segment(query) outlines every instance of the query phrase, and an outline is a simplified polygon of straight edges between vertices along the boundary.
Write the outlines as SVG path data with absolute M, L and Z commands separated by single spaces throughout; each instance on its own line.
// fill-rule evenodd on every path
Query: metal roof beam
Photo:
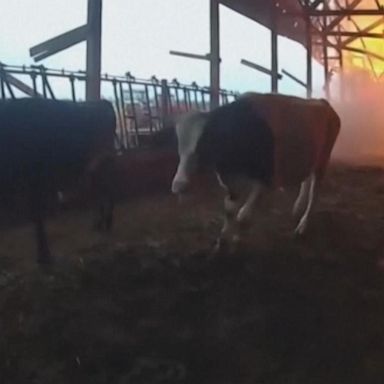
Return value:
M 249 61 L 245 59 L 241 59 L 240 63 L 248 67 L 256 70 L 260 72 L 268 75 L 271 76 L 273 75 L 273 71 L 260 65 L 253 62 Z M 281 74 L 277 74 L 277 78 L 280 80 L 282 77 L 282 75 Z
M 306 83 L 295 76 L 293 75 L 289 72 L 284 69 L 282 69 L 282 73 L 292 80 L 294 81 L 305 88 L 307 87 L 307 85 Z
M 349 31 L 331 31 L 323 33 L 327 36 L 346 37 L 352 37 L 353 39 L 354 40 L 360 38 L 371 38 L 378 39 L 376 38 L 383 39 L 384 37 L 384 33 L 375 33 L 363 32 L 362 30 L 360 31 L 353 32 Z
M 384 24 L 384 19 L 382 18 L 381 18 L 370 25 L 363 29 L 361 29 L 361 33 L 367 33 L 376 28 Z M 354 41 L 360 37 L 358 36 L 351 36 L 351 37 L 341 42 L 341 48 L 346 47 L 346 46 Z
M 5 79 L 13 86 L 20 91 L 31 97 L 42 97 L 42 95 L 41 95 L 36 92 L 28 85 L 17 78 L 8 73 L 4 72 Z
M 358 53 L 369 56 L 378 60 L 384 61 L 384 56 L 380 55 L 376 53 L 359 48 L 351 47 L 341 47 L 342 50 Z M 340 48 L 336 45 L 331 43 L 332 42 L 327 42 L 327 47 L 334 48 L 334 49 L 338 49 Z M 317 41 L 313 42 L 314 45 L 322 45 L 322 42 L 315 42 Z
M 345 15 L 341 15 L 336 18 L 329 23 L 326 30 L 328 31 L 333 29 L 335 27 L 340 24 L 340 22 L 344 19 Z M 362 1 L 363 0 L 353 0 L 352 3 L 349 4 L 348 9 L 351 10 L 352 10 L 358 6 Z
M 344 9 L 336 10 L 332 9 L 326 10 L 313 10 L 306 8 L 306 12 L 310 17 L 335 16 L 342 18 L 349 16 L 384 16 L 384 9 L 379 10 L 375 9 Z M 297 12 L 286 12 L 285 14 L 292 16 L 300 16 L 301 14 Z M 336 19 L 332 22 L 335 23 Z M 337 25 L 339 21 L 338 22 L 334 25 Z
M 369 56 L 367 56 L 367 58 L 369 62 L 371 69 L 372 73 L 376 76 L 375 68 L 371 57 Z M 365 50 L 367 49 L 367 46 L 363 37 L 359 37 L 359 41 L 360 40 L 362 45 Z M 353 24 L 358 32 L 361 32 L 361 30 L 358 24 L 353 20 L 351 20 Z
M 345 50 L 358 53 L 363 54 L 381 61 L 384 61 L 384 56 L 378 54 L 373 52 L 358 48 L 350 47 L 344 47 L 343 50 Z
M 344 9 L 336 10 L 331 9 L 327 10 L 310 10 L 309 13 L 310 16 L 318 17 L 319 16 L 340 16 L 344 17 L 349 16 L 380 16 L 384 15 L 384 9 Z
M 30 56 L 32 56 L 35 62 L 41 61 L 41 60 L 59 52 L 79 43 L 87 39 L 88 28 L 87 24 L 82 26 L 74 29 L 50 39 L 44 42 L 34 46 L 30 48 Z

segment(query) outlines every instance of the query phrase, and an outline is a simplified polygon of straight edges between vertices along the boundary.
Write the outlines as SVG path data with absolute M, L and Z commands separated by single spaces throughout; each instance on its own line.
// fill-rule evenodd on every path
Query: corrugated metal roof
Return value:
M 377 78 L 381 77 L 384 81 L 384 38 L 359 37 L 344 34 L 337 37 L 338 32 L 356 33 L 368 28 L 369 32 L 384 35 L 384 15 L 373 15 L 371 11 L 369 15 L 358 15 L 348 17 L 337 15 L 331 15 L 324 18 L 320 15 L 312 18 L 313 44 L 312 53 L 314 58 L 320 62 L 323 62 L 323 51 L 320 45 L 321 41 L 320 32 L 323 28 L 322 24 L 325 20 L 327 25 L 331 24 L 333 35 L 327 37 L 329 46 L 343 48 L 344 67 L 365 69 L 373 74 Z M 272 25 L 271 15 L 271 6 L 275 6 L 277 11 L 276 25 L 278 34 L 296 41 L 306 46 L 305 10 L 298 0 L 219 0 L 221 4 L 261 24 L 270 29 Z M 384 0 L 351 0 L 347 3 L 353 10 L 362 10 L 377 11 L 384 8 Z M 310 0 L 313 10 L 329 9 L 343 12 L 347 6 L 344 1 L 336 0 L 324 0 L 320 1 Z M 329 68 L 338 71 L 339 60 L 332 58 L 338 55 L 334 48 L 328 48 Z M 312 4 L 316 4 L 316 9 Z
M 303 17 L 303 11 L 302 7 L 297 0 L 220 0 L 220 3 L 237 12 L 271 29 L 272 22 L 270 14 L 271 4 L 275 3 L 277 15 L 278 16 L 276 21 L 278 34 L 299 42 L 305 45 L 306 38 L 305 29 L 305 23 Z M 284 16 L 285 13 L 296 13 L 298 16 Z

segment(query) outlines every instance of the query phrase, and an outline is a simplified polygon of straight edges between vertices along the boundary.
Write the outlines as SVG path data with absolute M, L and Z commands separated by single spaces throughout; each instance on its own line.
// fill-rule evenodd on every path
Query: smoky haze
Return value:
M 384 165 L 384 91 L 382 83 L 374 80 L 364 71 L 359 70 L 355 70 L 344 75 L 343 79 L 335 78 L 331 85 L 331 103 L 341 118 L 341 130 L 333 152 L 333 158 L 339 160 L 356 164 L 369 165 Z

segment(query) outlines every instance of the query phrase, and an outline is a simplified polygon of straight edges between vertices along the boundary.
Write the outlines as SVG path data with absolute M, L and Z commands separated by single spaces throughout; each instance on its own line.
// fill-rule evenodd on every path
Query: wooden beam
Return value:
M 88 0 L 88 31 L 86 65 L 87 78 L 86 85 L 86 100 L 96 100 L 100 99 L 100 85 L 101 63 L 101 41 L 102 19 L 102 0 Z
M 210 89 L 211 93 L 210 102 L 210 106 L 211 110 L 219 106 L 220 102 L 220 97 L 219 93 L 220 89 L 220 39 L 219 6 L 219 0 L 210 0 Z

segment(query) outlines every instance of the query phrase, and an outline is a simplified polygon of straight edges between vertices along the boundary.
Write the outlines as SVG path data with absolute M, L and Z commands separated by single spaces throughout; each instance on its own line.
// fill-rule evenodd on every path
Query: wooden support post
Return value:
M 210 106 L 211 110 L 219 106 L 220 100 L 219 96 L 220 84 L 220 48 L 219 13 L 219 0 L 210 0 L 210 89 L 211 93 L 210 98 Z
M 277 22 L 277 17 L 275 9 L 275 1 L 271 1 L 270 7 L 271 27 L 271 73 L 272 71 L 271 78 L 271 89 L 272 93 L 278 93 L 278 45 Z
M 87 76 L 86 89 L 86 100 L 96 100 L 100 99 L 100 84 L 101 62 L 101 44 L 102 4 L 102 0 L 88 0 L 88 31 L 87 44 L 86 67 Z

